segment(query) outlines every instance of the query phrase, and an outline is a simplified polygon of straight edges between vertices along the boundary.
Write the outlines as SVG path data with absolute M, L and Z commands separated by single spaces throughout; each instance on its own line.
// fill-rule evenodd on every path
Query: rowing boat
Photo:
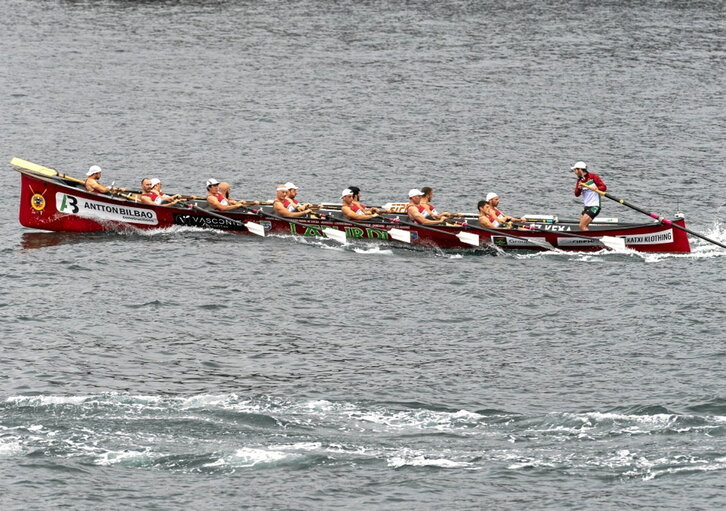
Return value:
M 10 163 L 21 175 L 19 221 L 25 227 L 50 231 L 76 232 L 163 229 L 179 226 L 222 230 L 242 234 L 273 234 L 318 237 L 330 237 L 331 231 L 343 231 L 347 240 L 368 240 L 452 249 L 465 249 L 495 247 L 502 250 L 537 251 L 552 249 L 567 251 L 598 251 L 609 245 L 602 240 L 617 238 L 627 248 L 642 252 L 686 253 L 691 251 L 687 235 L 681 228 L 685 228 L 685 220 L 681 217 L 672 221 L 678 228 L 658 222 L 626 223 L 613 220 L 592 223 L 590 231 L 579 231 L 577 221 L 559 220 L 556 216 L 526 215 L 526 229 L 480 229 L 474 215 L 465 216 L 458 224 L 430 227 L 410 223 L 404 214 L 392 214 L 364 223 L 347 221 L 339 216 L 340 210 L 332 207 L 321 208 L 319 218 L 297 218 L 293 221 L 274 215 L 270 206 L 262 206 L 256 210 L 213 211 L 204 200 L 168 207 L 143 204 L 132 194 L 111 195 L 87 192 L 82 181 L 30 162 L 14 158 Z M 403 240 L 397 233 L 404 233 L 408 240 Z

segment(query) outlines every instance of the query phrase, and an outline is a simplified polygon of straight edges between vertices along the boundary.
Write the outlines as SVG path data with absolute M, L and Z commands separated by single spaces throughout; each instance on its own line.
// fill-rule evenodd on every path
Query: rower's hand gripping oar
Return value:
M 581 186 L 597 193 L 634 210 L 644 214 L 656 220 L 660 223 L 665 225 L 679 229 L 725 249 L 726 245 L 705 236 L 701 234 L 679 225 L 655 213 L 648 211 L 629 203 L 622 199 L 617 198 L 606 192 L 598 189 L 596 186 L 588 185 L 584 183 L 580 183 Z

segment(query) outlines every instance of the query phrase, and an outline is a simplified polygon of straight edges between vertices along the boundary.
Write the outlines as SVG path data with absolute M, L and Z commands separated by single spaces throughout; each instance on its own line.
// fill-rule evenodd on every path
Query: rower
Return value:
M 357 187 L 345 188 L 341 193 L 342 206 L 341 211 L 346 218 L 356 221 L 366 221 L 376 218 L 380 216 L 378 212 L 367 208 L 354 198 L 360 196 L 360 191 Z
M 607 187 L 598 174 L 587 172 L 587 164 L 579 160 L 570 170 L 579 178 L 575 186 L 574 195 L 578 197 L 582 195 L 584 208 L 582 211 L 579 223 L 579 228 L 584 231 L 589 230 L 589 224 L 597 217 L 601 210 L 600 194 L 582 185 L 594 186 L 600 191 L 605 192 Z
M 406 212 L 411 220 L 419 224 L 426 225 L 436 225 L 446 222 L 447 217 L 441 217 L 437 219 L 433 219 L 429 210 L 425 206 L 421 205 L 421 200 L 424 194 L 421 190 L 415 189 L 411 189 L 409 192 L 409 202 L 406 208 Z
M 464 216 L 460 213 L 453 214 L 449 212 L 438 212 L 435 206 L 432 204 L 430 202 L 433 197 L 433 189 L 427 186 L 420 189 L 423 194 L 421 200 L 420 205 L 424 206 L 429 212 L 432 219 L 438 219 L 444 217 L 448 220 L 452 217 L 460 217 Z
M 141 193 L 134 193 L 134 201 L 140 201 L 144 202 L 142 195 L 151 193 L 151 179 L 146 177 L 141 179 Z
M 310 205 L 303 205 L 299 210 L 294 202 L 288 200 L 288 189 L 287 184 L 279 184 L 276 189 L 276 196 L 273 205 L 273 209 L 276 215 L 288 218 L 298 218 L 313 212 Z
M 102 171 L 101 167 L 97 165 L 92 165 L 86 173 L 86 179 L 84 182 L 85 189 L 90 192 L 95 193 L 112 193 L 127 191 L 123 188 L 113 188 L 102 185 L 99 181 L 101 177 Z
M 177 194 L 171 196 L 163 194 L 161 190 L 162 185 L 160 180 L 156 178 L 142 180 L 142 186 L 143 192 L 140 198 L 141 202 L 147 204 L 167 207 L 175 205 L 182 200 L 181 195 Z
M 207 199 L 208 204 L 214 209 L 221 211 L 225 211 L 234 210 L 244 206 L 244 204 L 236 203 L 232 204 L 219 190 L 220 182 L 213 178 L 207 179 L 206 185 L 208 194 Z
M 513 222 L 524 222 L 526 219 L 513 217 L 503 214 L 497 207 L 500 201 L 499 196 L 493 192 L 487 193 L 486 200 L 478 202 L 479 218 L 479 226 L 489 228 L 511 228 Z
M 309 203 L 302 204 L 296 199 L 298 188 L 293 182 L 288 182 L 284 184 L 287 194 L 285 200 L 282 201 L 283 205 L 291 212 L 302 211 L 306 209 L 311 210 L 319 209 L 322 206 L 318 205 L 316 206 Z
M 353 193 L 353 209 L 360 214 L 376 214 L 389 213 L 389 211 L 387 210 L 374 207 L 369 208 L 361 202 L 361 191 L 359 187 L 353 186 L 348 187 Z
M 220 194 L 222 194 L 228 201 L 230 200 L 230 196 L 231 186 L 228 182 L 221 182 L 219 183 L 219 187 L 218 189 Z
M 228 202 L 231 205 L 242 204 L 243 206 L 258 205 L 261 203 L 258 201 L 249 201 L 230 199 L 231 185 L 227 182 L 220 182 L 218 190 Z

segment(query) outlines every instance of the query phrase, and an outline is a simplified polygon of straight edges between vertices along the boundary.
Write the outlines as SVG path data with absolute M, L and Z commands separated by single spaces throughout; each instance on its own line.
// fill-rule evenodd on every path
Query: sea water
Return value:
M 692 237 L 692 254 L 588 253 L 468 253 L 276 236 L 263 239 L 184 227 L 140 233 L 78 234 L 33 232 L 17 224 L 19 176 L 8 167 L 0 179 L 8 195 L 1 215 L 0 506 L 3 510 L 65 509 L 722 509 L 726 504 L 724 250 Z M 365 204 L 405 201 L 408 188 L 433 186 L 438 209 L 472 212 L 487 192 L 496 191 L 506 214 L 550 214 L 576 219 L 581 209 L 568 168 L 579 159 L 603 177 L 613 195 L 671 218 L 680 209 L 690 227 L 724 244 L 724 17 L 722 2 L 456 2 L 10 0 L 4 4 L 0 129 L 6 161 L 15 155 L 81 178 L 92 163 L 103 166 L 103 183 L 135 189 L 142 177 L 160 177 L 165 191 L 202 195 L 208 177 L 229 181 L 237 198 L 270 200 L 278 183 L 294 181 L 304 202 L 336 202 L 345 186 L 360 185 Z M 648 222 L 647 217 L 607 200 L 602 216 Z

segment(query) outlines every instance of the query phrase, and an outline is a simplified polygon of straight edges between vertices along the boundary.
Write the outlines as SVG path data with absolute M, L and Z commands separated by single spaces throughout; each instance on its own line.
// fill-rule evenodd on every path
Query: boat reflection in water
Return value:
M 21 247 L 24 249 L 36 249 L 69 244 L 86 243 L 90 241 L 101 241 L 108 238 L 108 233 L 89 233 L 67 232 L 27 232 L 22 234 L 21 239 Z

